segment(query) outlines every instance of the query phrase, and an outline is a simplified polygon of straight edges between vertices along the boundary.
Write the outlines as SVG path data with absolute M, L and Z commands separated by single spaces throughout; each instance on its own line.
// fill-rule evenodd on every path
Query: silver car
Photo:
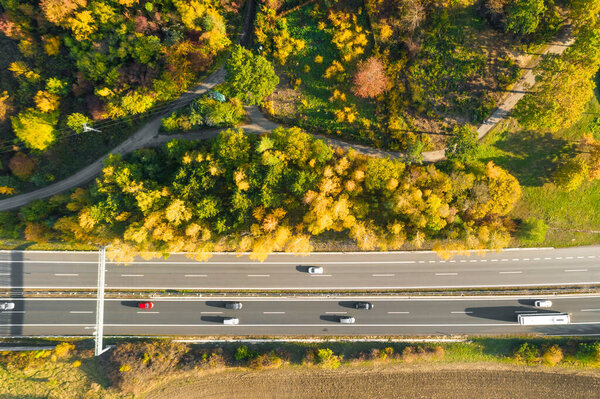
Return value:
M 339 318 L 339 322 L 343 324 L 354 324 L 355 322 L 355 318 L 351 316 L 342 316 Z
M 11 302 L 3 302 L 1 303 L 0 304 L 0 310 L 11 310 L 15 308 L 15 304 Z
M 548 300 L 538 300 L 534 302 L 534 306 L 538 308 L 548 308 L 552 307 L 552 301 Z
M 243 306 L 241 302 L 228 302 L 225 304 L 225 308 L 227 309 L 238 310 L 242 309 Z
M 224 317 L 222 321 L 224 325 L 238 325 L 239 323 L 239 319 L 235 317 Z

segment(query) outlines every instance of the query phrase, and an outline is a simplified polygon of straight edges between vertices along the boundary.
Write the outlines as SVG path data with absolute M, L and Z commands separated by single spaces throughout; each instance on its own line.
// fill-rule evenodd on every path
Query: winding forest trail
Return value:
M 0 211 L 16 209 L 27 204 L 32 201 L 49 197 L 88 183 L 101 173 L 103 166 L 103 161 L 111 154 L 125 154 L 142 147 L 157 146 L 173 139 L 183 139 L 192 140 L 207 139 L 215 137 L 224 129 L 212 129 L 177 135 L 158 135 L 162 118 L 170 113 L 174 108 L 172 107 L 153 118 L 139 129 L 130 137 L 106 154 L 68 178 L 34 191 L 14 196 L 0 201 Z M 513 88 L 500 105 L 477 129 L 479 139 L 483 138 L 488 132 L 506 118 L 517 103 L 526 93 L 527 88 L 532 86 L 535 82 L 535 74 L 532 67 Z M 398 158 L 403 158 L 403 153 L 381 150 L 362 145 L 348 143 L 343 141 L 315 134 L 314 136 L 325 141 L 329 145 L 346 149 L 353 149 L 360 153 L 371 156 Z M 181 104 L 206 92 L 225 80 L 226 71 L 221 67 L 210 75 L 199 85 L 183 94 L 174 104 Z M 247 132 L 259 134 L 265 132 L 271 131 L 279 125 L 265 118 L 257 107 L 245 107 L 251 123 L 240 126 Z M 542 54 L 562 54 L 574 41 L 570 30 L 566 29 L 554 42 L 550 43 Z M 244 45 L 248 40 L 254 10 L 250 6 L 245 17 L 243 33 L 240 40 Z M 435 162 L 445 158 L 445 150 L 423 152 L 423 161 L 428 162 Z M 541 60 L 541 55 L 534 60 L 534 65 Z

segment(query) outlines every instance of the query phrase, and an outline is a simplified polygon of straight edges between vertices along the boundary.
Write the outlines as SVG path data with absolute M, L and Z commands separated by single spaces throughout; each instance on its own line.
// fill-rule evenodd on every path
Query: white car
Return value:
M 311 274 L 323 274 L 323 267 L 316 266 L 312 266 L 308 268 L 308 273 Z
M 354 324 L 355 322 L 355 318 L 350 316 L 342 316 L 339 318 L 339 322 L 343 324 Z
M 4 303 L 0 303 L 0 310 L 11 310 L 15 308 L 15 304 L 11 302 L 2 302 Z
M 224 317 L 222 320 L 223 324 L 228 325 L 238 325 L 239 323 L 239 319 L 234 317 Z
M 538 308 L 548 308 L 552 307 L 552 301 L 548 300 L 538 300 L 534 302 L 534 306 Z

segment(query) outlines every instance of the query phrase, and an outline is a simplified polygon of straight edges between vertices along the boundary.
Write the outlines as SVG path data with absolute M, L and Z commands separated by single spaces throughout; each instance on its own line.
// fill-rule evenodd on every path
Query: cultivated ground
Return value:
M 388 365 L 345 367 L 332 371 L 302 367 L 287 367 L 275 370 L 255 371 L 230 371 L 212 375 L 176 380 L 148 393 L 144 398 L 151 399 L 174 398 L 184 399 L 201 398 L 329 398 L 478 398 L 529 398 L 540 397 L 563 398 L 597 398 L 600 394 L 600 373 L 497 365 L 484 363 L 456 364 L 441 365 Z

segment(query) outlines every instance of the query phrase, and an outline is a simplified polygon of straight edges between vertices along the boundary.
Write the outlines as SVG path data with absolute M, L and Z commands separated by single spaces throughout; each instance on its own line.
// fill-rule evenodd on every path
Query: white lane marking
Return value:
M 428 261 L 428 263 L 434 263 L 437 261 Z
M 27 311 L 20 311 L 9 310 L 5 311 L 1 311 L 0 313 L 5 314 L 10 314 L 15 313 L 22 314 L 26 312 Z
M 582 256 L 577 256 L 577 259 L 583 259 L 586 257 Z
M 446 263 L 446 261 L 442 260 L 440 261 L 438 262 L 440 263 Z
M 264 311 L 261 313 L 266 314 L 285 314 L 285 312 L 281 311 L 282 312 L 278 311 Z
M 187 277 L 207 277 L 207 275 L 203 274 L 187 274 L 183 276 Z
M 121 277 L 142 277 L 145 275 L 141 274 L 121 274 Z
M 418 263 L 422 264 L 426 262 L 424 261 L 418 261 Z
M 9 273 L 0 273 L 0 275 L 5 276 L 7 276 L 11 274 Z
M 470 314 L 474 312 L 471 311 L 453 311 L 449 313 L 453 314 Z
M 572 259 L 575 257 L 569 256 L 567 257 L 564 258 L 566 259 Z
M 536 261 L 541 259 L 538 257 L 535 258 L 533 258 L 533 260 L 537 260 Z
M 92 311 L 69 311 L 69 313 L 74 314 L 91 314 L 94 312 Z
M 73 273 L 54 273 L 55 276 L 79 276 L 79 274 Z
M 491 259 L 491 262 L 496 262 L 499 260 L 497 259 Z
M 529 261 L 531 259 L 528 258 L 524 258 L 521 260 L 525 261 Z
M 581 309 L 582 312 L 593 312 L 600 311 L 600 309 Z
M 592 255 L 591 256 L 587 256 L 587 258 L 594 258 L 597 256 Z
M 333 312 L 324 312 L 327 314 L 347 314 L 347 312 L 341 311 L 337 311 Z
M 479 261 L 481 262 L 487 262 L 487 260 L 483 259 L 481 260 Z
M 151 311 L 139 311 L 136 313 L 141 314 L 157 314 L 160 312 L 155 311 L 149 312 Z
M 251 277 L 270 277 L 270 275 L 268 274 L 249 274 L 246 276 Z
M 499 272 L 499 274 L 520 274 L 523 272 L 521 271 L 505 271 L 503 272 Z
M 474 263 L 478 262 L 478 260 L 469 260 L 469 263 Z
M 545 257 L 544 260 L 550 260 L 553 258 L 549 257 Z
M 391 277 L 395 276 L 395 274 L 372 274 L 373 277 Z
M 587 269 L 567 269 L 563 271 L 567 272 L 586 272 L 589 270 Z
M 513 258 L 512 261 L 518 261 L 521 259 L 517 258 Z
M 436 276 L 453 276 L 458 275 L 458 273 L 435 273 Z
M 408 314 L 411 312 L 397 311 L 389 311 L 386 313 L 391 314 Z
M 456 263 L 456 260 L 450 260 L 449 263 Z
M 221 314 L 224 312 L 220 311 L 206 311 L 202 312 L 199 313 L 203 314 Z
M 506 261 L 508 261 L 510 260 L 506 258 L 504 258 L 502 259 L 500 260 L 504 262 Z
M 330 277 L 333 275 L 329 274 L 316 274 L 312 275 L 309 276 L 313 277 Z
M 564 257 L 555 257 L 555 259 L 560 260 L 564 259 L 562 258 Z

